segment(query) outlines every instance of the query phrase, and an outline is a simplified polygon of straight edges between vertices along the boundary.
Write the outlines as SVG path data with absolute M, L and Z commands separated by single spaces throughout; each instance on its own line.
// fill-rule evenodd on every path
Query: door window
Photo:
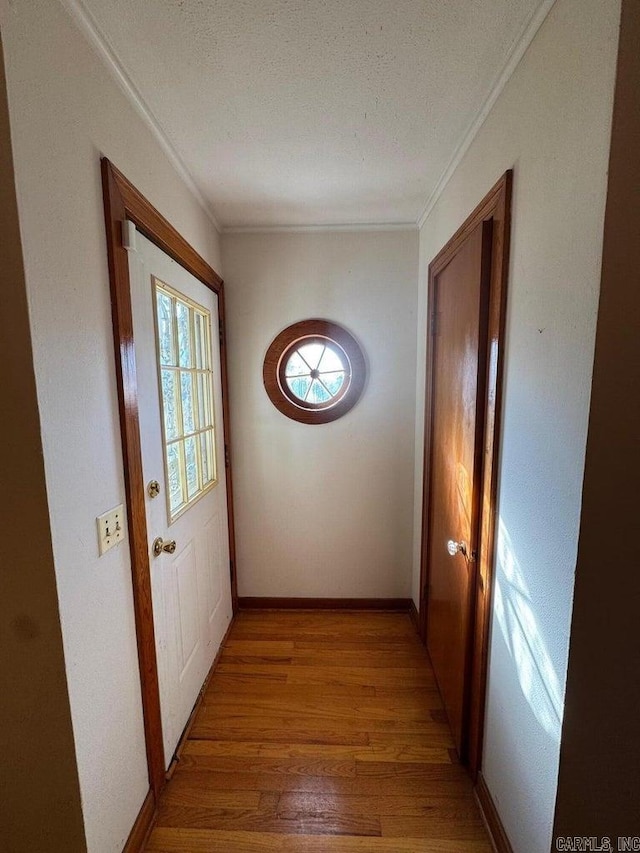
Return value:
M 156 345 L 161 406 L 167 497 L 168 522 L 172 522 L 217 483 L 211 357 L 211 320 L 209 311 L 175 291 L 159 280 L 154 278 L 156 314 Z

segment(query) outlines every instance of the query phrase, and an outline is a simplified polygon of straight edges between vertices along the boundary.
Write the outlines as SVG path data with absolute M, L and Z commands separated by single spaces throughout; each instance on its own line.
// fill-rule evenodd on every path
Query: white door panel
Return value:
M 215 627 L 214 622 L 217 610 L 221 603 L 223 590 L 219 573 L 207 573 L 205 578 L 207 623 L 211 641 L 215 641 Z M 208 551 L 208 559 L 215 565 L 221 563 L 224 558 L 220 540 L 221 536 L 221 525 L 220 514 L 216 512 L 207 522 L 205 526 L 205 540 Z
M 178 663 L 180 681 L 184 678 L 195 655 L 202 651 L 202 628 L 201 619 L 194 620 L 190 618 L 193 613 L 199 614 L 198 601 L 200 597 L 198 587 L 198 580 L 196 566 L 195 541 L 191 540 L 177 555 L 172 562 L 172 570 L 175 576 L 173 582 L 177 589 L 178 596 L 176 604 L 175 620 L 178 627 L 179 650 Z
M 221 387 L 221 368 L 218 334 L 218 297 L 214 293 L 138 232 L 136 251 L 129 252 L 142 458 L 145 486 L 153 479 L 160 483 L 160 496 L 152 498 L 145 494 L 162 723 L 166 767 L 170 764 L 176 746 L 232 616 L 230 580 Z M 168 508 L 164 458 L 165 448 L 162 424 L 154 313 L 156 309 L 155 278 L 206 310 L 211 318 L 211 349 L 217 482 L 170 523 Z M 152 544 L 157 536 L 177 542 L 175 552 L 153 557 Z

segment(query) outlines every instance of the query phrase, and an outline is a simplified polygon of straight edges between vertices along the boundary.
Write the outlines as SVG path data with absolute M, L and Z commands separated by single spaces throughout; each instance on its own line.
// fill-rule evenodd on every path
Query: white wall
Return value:
M 99 158 L 105 153 L 215 267 L 220 267 L 216 233 L 148 130 L 61 7 L 52 0 L 25 0 L 0 4 L 16 174 L 50 514 L 69 691 L 88 848 L 96 853 L 120 851 L 148 789 L 128 550 L 124 544 L 98 559 L 95 516 L 124 500 Z
M 558 766 L 558 753 L 564 693 L 599 284 L 606 177 L 620 4 L 615 0 L 558 0 L 421 230 L 417 429 L 417 472 L 421 472 L 426 321 L 426 272 L 428 263 L 503 172 L 510 167 L 515 169 L 511 261 L 509 286 L 502 448 L 499 479 L 499 532 L 483 772 L 516 853 L 545 853 L 549 850 Z M 418 600 L 421 476 L 417 473 L 413 596 Z
M 3 365 L 0 428 L 0 476 L 4 496 L 2 519 L 5 532 L 0 553 L 0 600 L 3 606 L 0 621 L 0 680 L 2 696 L 0 703 L 0 836 L 4 853 L 39 850 L 84 851 L 84 831 L 58 603 L 47 497 L 42 485 L 45 476 L 19 222 L 16 198 L 2 44 L 0 37 L 0 316 L 4 320 L 0 337 L 0 361 Z
M 413 421 L 415 409 L 415 340 L 418 231 L 401 232 L 228 234 L 223 236 L 223 258 L 227 295 L 235 502 L 239 591 L 241 596 L 336 597 L 408 597 L 410 591 L 413 482 Z M 330 424 L 308 426 L 288 419 L 274 408 L 262 385 L 262 364 L 267 347 L 281 330 L 295 321 L 316 316 L 340 322 L 359 339 L 369 363 L 369 381 L 359 402 L 347 415 Z

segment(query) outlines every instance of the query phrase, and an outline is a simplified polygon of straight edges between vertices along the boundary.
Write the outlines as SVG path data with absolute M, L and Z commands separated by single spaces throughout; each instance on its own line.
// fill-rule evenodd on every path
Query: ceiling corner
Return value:
M 487 96 L 481 105 L 455 148 L 452 156 L 437 182 L 416 222 L 418 229 L 422 228 L 445 188 L 485 121 L 498 98 L 516 69 L 532 41 L 557 0 L 543 0 L 525 23 L 509 49 L 504 65 L 496 77 Z
M 218 233 L 223 231 L 209 203 L 200 190 L 186 165 L 170 141 L 167 135 L 135 85 L 113 46 L 102 31 L 91 12 L 81 0 L 60 0 L 61 4 L 107 68 L 111 75 L 131 104 L 153 134 L 163 151 Z

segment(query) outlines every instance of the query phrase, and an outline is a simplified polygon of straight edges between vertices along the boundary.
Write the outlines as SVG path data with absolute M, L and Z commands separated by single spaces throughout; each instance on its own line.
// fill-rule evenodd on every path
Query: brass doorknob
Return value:
M 159 557 L 162 552 L 173 554 L 176 549 L 176 540 L 168 540 L 165 542 L 161 537 L 157 537 L 153 543 L 152 550 L 155 557 Z

